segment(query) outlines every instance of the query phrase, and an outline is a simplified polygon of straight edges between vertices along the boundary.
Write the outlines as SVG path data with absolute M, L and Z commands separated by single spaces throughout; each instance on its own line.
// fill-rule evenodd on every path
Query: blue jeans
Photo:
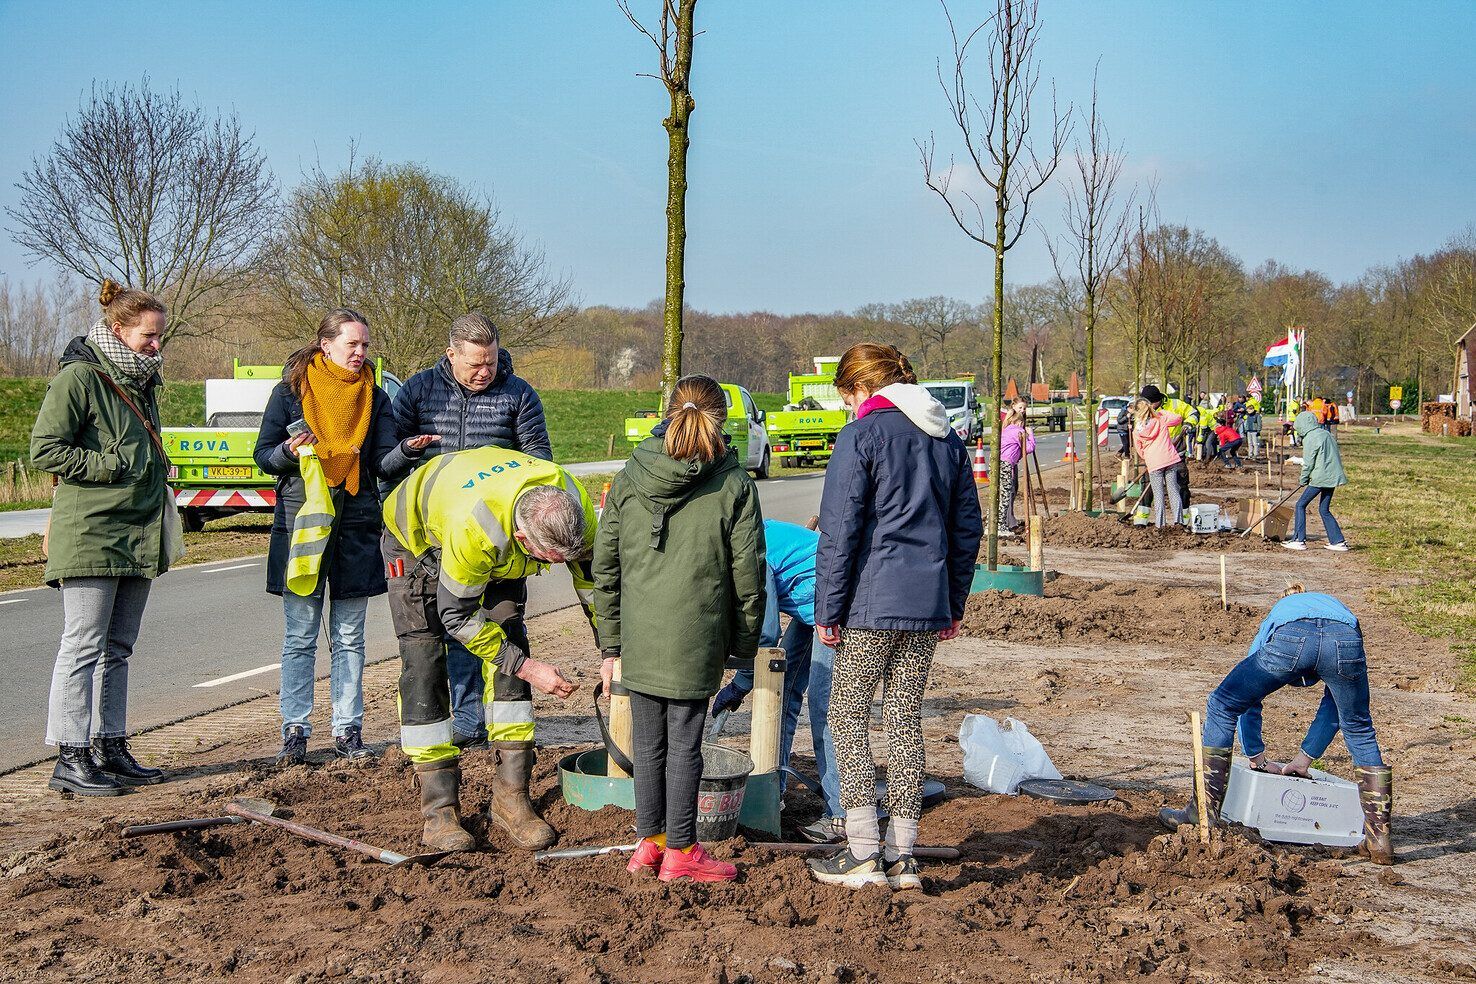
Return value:
M 1248 656 L 1233 669 L 1209 697 L 1202 741 L 1206 747 L 1232 748 L 1238 727 L 1243 752 L 1252 758 L 1264 751 L 1261 708 L 1264 698 L 1284 686 L 1311 686 L 1320 680 L 1325 686 L 1324 698 L 1300 748 L 1313 760 L 1322 756 L 1340 729 L 1356 766 L 1381 766 L 1383 762 L 1370 715 L 1366 658 L 1360 629 L 1345 623 L 1324 619 L 1300 619 L 1277 628 L 1259 651 Z
M 459 641 L 447 635 L 445 640 L 447 655 L 447 667 L 450 684 L 450 696 L 454 732 L 458 735 L 476 738 L 485 738 L 487 734 L 485 725 L 483 661 L 469 652 Z
M 1335 489 L 1308 486 L 1296 503 L 1294 517 L 1294 541 L 1299 542 L 1306 542 L 1306 510 L 1313 498 L 1320 497 L 1318 508 L 1329 544 L 1343 543 L 1344 536 L 1339 525 L 1330 508 L 1330 503 Z
M 801 709 L 808 693 L 809 715 L 814 753 L 827 817 L 845 817 L 845 811 L 841 804 L 839 774 L 836 767 L 833 736 L 828 723 L 828 714 L 835 656 L 835 650 L 821 642 L 813 627 L 793 617 L 779 644 L 785 653 L 786 665 L 780 744 L 780 761 L 782 766 L 788 766 Z M 734 682 L 747 693 L 753 686 L 752 671 L 737 671 Z M 787 788 L 787 780 L 781 773 L 781 790 Z
M 341 737 L 349 727 L 361 727 L 363 714 L 362 674 L 365 661 L 365 627 L 368 597 L 325 602 L 323 598 L 303 597 L 288 592 L 283 595 L 286 627 L 282 655 L 280 701 L 284 736 L 289 726 L 300 726 L 310 736 L 309 716 L 313 708 L 316 652 L 325 603 L 329 609 L 328 629 L 331 658 L 330 690 L 332 705 L 332 734 Z

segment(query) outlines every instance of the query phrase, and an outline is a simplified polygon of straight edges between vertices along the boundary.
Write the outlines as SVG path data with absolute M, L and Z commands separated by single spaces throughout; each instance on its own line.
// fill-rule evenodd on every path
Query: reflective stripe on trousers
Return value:
M 285 574 L 286 587 L 295 594 L 306 597 L 316 592 L 324 554 L 330 541 L 335 514 L 331 491 L 319 460 L 310 444 L 299 449 L 299 466 L 304 489 L 304 501 L 294 519 Z
M 405 724 L 401 713 L 400 740 L 402 751 L 412 763 L 421 764 L 459 757 L 460 751 L 453 743 L 453 721 L 449 716 L 442 720 L 425 724 Z

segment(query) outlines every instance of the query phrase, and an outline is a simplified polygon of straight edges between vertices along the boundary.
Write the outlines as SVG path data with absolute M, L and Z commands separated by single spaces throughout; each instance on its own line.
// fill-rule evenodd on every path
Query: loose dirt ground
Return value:
M 277 737 L 267 729 L 179 763 L 179 780 L 115 801 L 38 801 L 0 819 L 0 904 L 8 916 L 0 977 L 41 981 L 267 980 L 276 981 L 889 981 L 1429 981 L 1476 977 L 1475 802 L 1467 784 L 1476 756 L 1476 706 L 1459 692 L 1447 647 L 1409 633 L 1367 602 L 1377 584 L 1354 553 L 1262 551 L 1229 555 L 1230 609 L 1219 606 L 1219 553 L 1210 546 L 1057 546 L 1048 531 L 1047 566 L 1057 572 L 1042 599 L 990 592 L 971 600 L 964 637 L 939 647 L 925 710 L 930 773 L 946 781 L 949 796 L 923 818 L 923 841 L 960 845 L 962 860 L 925 868 L 926 893 L 848 892 L 811 883 L 799 858 L 776 858 L 738 840 L 714 848 L 741 866 L 737 884 L 706 887 L 633 880 L 616 857 L 535 865 L 479 819 L 491 793 L 488 756 L 468 755 L 462 801 L 482 848 L 428 870 L 398 870 L 251 825 L 132 841 L 118 838 L 119 824 L 215 813 L 234 795 L 268 795 L 296 818 L 409 853 L 415 850 L 419 818 L 406 764 L 393 749 L 369 768 L 328 761 L 279 772 L 266 768 Z M 1184 717 L 1243 654 L 1261 616 L 1290 578 L 1346 598 L 1364 617 L 1379 739 L 1397 774 L 1394 838 L 1401 864 L 1382 870 L 1335 851 L 1264 844 L 1240 828 L 1224 831 L 1207 852 L 1186 834 L 1164 834 L 1153 817 L 1158 806 L 1187 796 L 1189 739 Z M 539 698 L 541 753 L 535 794 L 566 845 L 628 842 L 629 812 L 582 813 L 560 801 L 553 766 L 566 748 L 594 741 L 588 698 L 596 657 L 579 615 L 564 611 L 533 622 L 534 652 L 573 668 L 584 688 L 569 704 Z M 1102 806 L 1073 808 L 979 792 L 963 782 L 958 727 L 970 712 L 1026 721 L 1064 773 L 1115 787 L 1119 799 Z M 1266 707 L 1272 754 L 1292 753 L 1321 693 L 1285 690 Z M 393 736 L 393 694 L 368 694 L 370 739 Z M 817 801 L 798 789 L 784 814 L 787 829 L 815 817 Z M 1326 758 L 1331 772 L 1351 773 L 1341 743 Z M 737 714 L 727 730 L 742 733 L 747 719 Z M 795 749 L 810 748 L 803 727 Z

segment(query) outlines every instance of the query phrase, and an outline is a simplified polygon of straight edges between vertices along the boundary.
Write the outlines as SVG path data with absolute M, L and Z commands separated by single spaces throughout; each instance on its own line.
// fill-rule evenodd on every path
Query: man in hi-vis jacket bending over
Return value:
M 468 850 L 475 843 L 459 822 L 459 748 L 454 744 L 443 635 L 451 635 L 485 663 L 487 727 L 497 761 L 490 819 L 525 850 L 552 845 L 556 834 L 536 813 L 527 792 L 535 757 L 531 688 L 567 699 L 576 687 L 553 666 L 530 658 L 524 616 L 527 577 L 544 572 L 551 563 L 566 563 L 592 630 L 595 622 L 589 564 L 597 525 L 593 504 L 582 486 L 557 464 L 503 448 L 483 447 L 438 456 L 412 473 L 385 501 L 383 551 L 389 574 L 389 600 L 403 664 L 398 689 L 402 749 L 413 763 L 421 789 L 424 844 L 440 850 Z

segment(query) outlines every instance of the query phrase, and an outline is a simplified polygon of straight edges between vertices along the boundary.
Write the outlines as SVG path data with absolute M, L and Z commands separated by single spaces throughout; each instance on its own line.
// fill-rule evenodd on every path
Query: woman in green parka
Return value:
M 64 349 L 58 373 L 49 385 L 31 435 L 32 464 L 57 479 L 47 540 L 46 581 L 62 590 L 64 627 L 51 685 L 46 742 L 60 749 L 50 788 L 83 795 L 118 795 L 129 786 L 158 783 L 166 774 L 138 763 L 128 750 L 126 720 L 128 666 L 153 578 L 163 573 L 180 547 L 178 521 L 166 482 L 168 466 L 160 439 L 157 393 L 166 307 L 152 295 L 105 280 L 99 294 L 105 317 Z M 98 713 L 93 715 L 95 689 Z
M 695 375 L 678 380 L 664 418 L 611 484 L 597 534 L 593 571 L 598 632 L 604 656 L 603 677 L 608 691 L 616 657 L 621 658 L 622 684 L 630 694 L 637 829 L 641 841 L 628 868 L 634 874 L 655 874 L 662 880 L 724 881 L 736 877 L 736 867 L 710 858 L 696 839 L 697 792 L 702 769 L 701 747 L 708 701 L 719 687 L 727 656 L 752 659 L 757 651 L 765 609 L 765 544 L 757 489 L 726 442 L 722 427 L 728 411 L 723 390 L 710 377 Z

